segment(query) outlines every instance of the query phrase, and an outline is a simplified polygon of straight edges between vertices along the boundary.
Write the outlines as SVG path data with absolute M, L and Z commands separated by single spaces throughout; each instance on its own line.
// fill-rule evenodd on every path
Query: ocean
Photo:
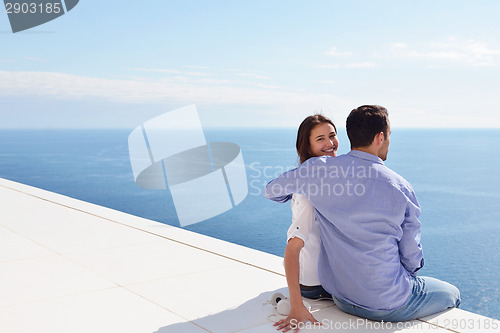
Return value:
M 499 154 L 497 148 L 490 148 L 500 141 L 500 130 L 452 129 L 396 129 L 392 130 L 390 151 L 386 165 L 404 177 L 413 185 L 422 209 L 422 245 L 424 250 L 425 264 L 419 275 L 432 276 L 455 284 L 462 292 L 462 309 L 500 320 L 500 197 Z M 0 177 L 26 184 L 171 225 L 180 226 L 169 190 L 149 190 L 140 188 L 135 184 L 128 153 L 128 136 L 132 130 L 0 130 Z M 295 143 L 296 129 L 205 129 L 207 142 L 233 142 L 240 146 L 246 168 L 249 192 L 247 198 L 233 209 L 202 222 L 185 227 L 185 229 L 281 256 L 286 244 L 286 232 L 291 220 L 290 206 L 269 201 L 261 195 L 264 185 L 282 172 L 297 166 Z M 348 152 L 349 146 L 345 131 L 339 130 L 340 153 Z

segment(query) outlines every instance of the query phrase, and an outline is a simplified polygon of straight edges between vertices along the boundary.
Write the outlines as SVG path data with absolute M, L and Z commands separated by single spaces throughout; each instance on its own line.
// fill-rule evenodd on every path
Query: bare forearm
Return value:
M 302 304 L 300 289 L 299 274 L 300 276 L 299 256 L 301 247 L 296 247 L 290 246 L 293 244 L 288 244 L 285 250 L 284 261 L 285 270 L 286 274 L 286 278 L 290 296 L 290 302 L 292 306 L 298 304 Z

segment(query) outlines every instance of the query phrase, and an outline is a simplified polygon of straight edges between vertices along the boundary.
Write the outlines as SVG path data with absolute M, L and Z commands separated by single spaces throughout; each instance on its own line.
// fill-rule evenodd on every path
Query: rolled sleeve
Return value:
M 309 237 L 312 227 L 312 226 L 315 221 L 315 214 L 314 209 L 312 205 L 306 198 L 299 194 L 294 194 L 292 198 L 291 204 L 292 214 L 292 223 L 288 230 L 287 235 L 287 242 L 292 238 L 297 237 L 301 239 L 306 243 Z

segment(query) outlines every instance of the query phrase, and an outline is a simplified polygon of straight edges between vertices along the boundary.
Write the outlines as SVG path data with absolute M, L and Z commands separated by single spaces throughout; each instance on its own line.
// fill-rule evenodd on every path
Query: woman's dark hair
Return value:
M 310 152 L 310 137 L 312 129 L 316 126 L 323 123 L 327 123 L 331 124 L 334 128 L 336 134 L 337 130 L 333 122 L 328 118 L 320 114 L 314 114 L 316 115 L 309 116 L 303 120 L 298 129 L 296 143 L 296 147 L 300 162 L 301 163 L 305 162 L 308 158 L 314 157 Z
M 347 134 L 351 144 L 351 148 L 364 147 L 370 146 L 375 136 L 382 131 L 387 138 L 388 124 L 388 112 L 386 108 L 376 105 L 363 105 L 351 111 L 346 122 L 346 126 Z

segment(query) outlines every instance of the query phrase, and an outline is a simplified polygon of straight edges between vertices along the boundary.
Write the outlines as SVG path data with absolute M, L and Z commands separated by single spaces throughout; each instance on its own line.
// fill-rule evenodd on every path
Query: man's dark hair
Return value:
M 347 134 L 351 144 L 351 148 L 364 147 L 370 146 L 374 138 L 378 133 L 383 132 L 386 138 L 387 137 L 388 125 L 388 112 L 386 108 L 376 105 L 363 105 L 351 111 L 346 122 L 346 126 Z

